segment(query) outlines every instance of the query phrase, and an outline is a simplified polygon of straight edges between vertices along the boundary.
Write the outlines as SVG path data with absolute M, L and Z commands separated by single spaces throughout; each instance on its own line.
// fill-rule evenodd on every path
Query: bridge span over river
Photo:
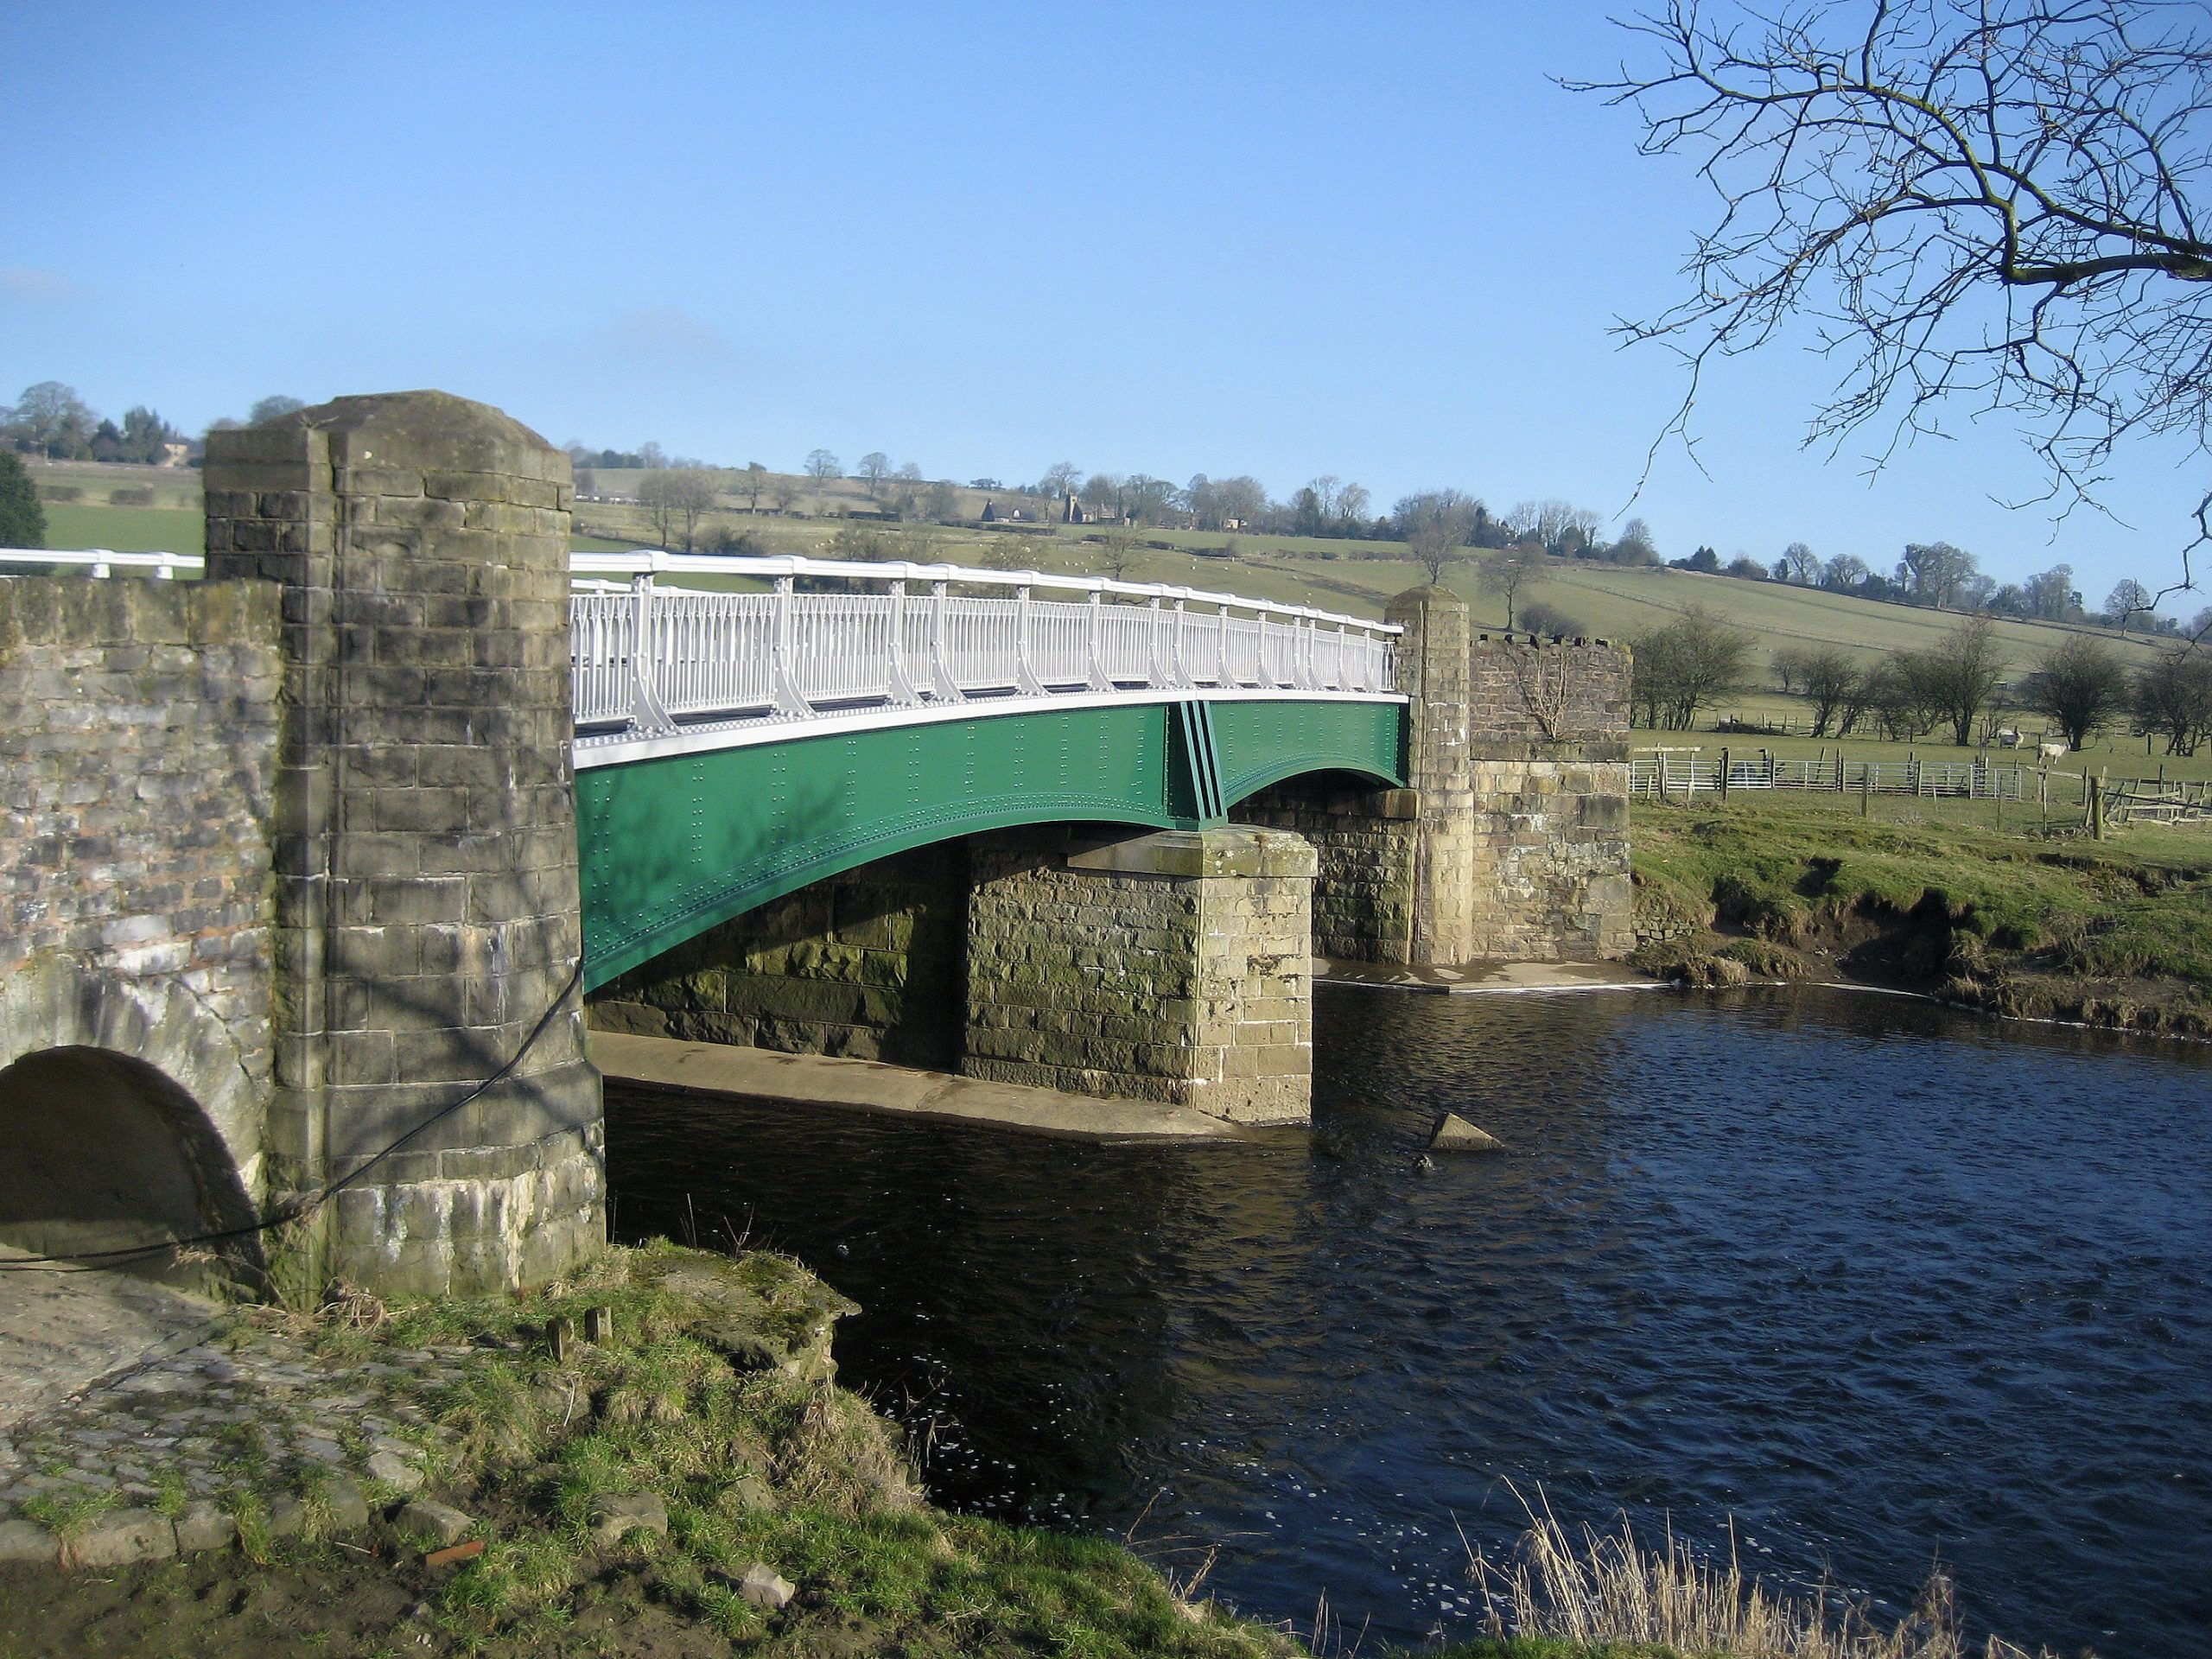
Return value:
M 1624 652 L 1604 642 L 1481 636 L 1444 588 L 1400 594 L 1381 621 L 1175 587 L 951 566 L 571 553 L 569 461 L 499 410 L 423 391 L 346 398 L 209 440 L 205 562 L 181 556 L 0 556 L 66 568 L 0 578 L 0 726 L 10 883 L 0 947 L 0 1144 L 24 1175 L 0 1192 L 0 1242 L 60 1256 L 124 1249 L 154 1268 L 267 1274 L 276 1250 L 302 1271 L 393 1290 L 531 1284 L 564 1273 L 604 1236 L 600 1093 L 588 1027 L 884 1058 L 1091 1095 L 1173 1101 L 1236 1122 L 1303 1121 L 1308 1103 L 1314 957 L 1416 964 L 1617 956 L 1628 948 Z

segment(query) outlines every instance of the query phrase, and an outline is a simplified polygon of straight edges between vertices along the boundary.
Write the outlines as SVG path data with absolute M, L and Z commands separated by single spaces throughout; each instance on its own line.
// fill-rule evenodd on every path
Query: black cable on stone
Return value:
M 543 1038 L 570 995 L 580 987 L 583 964 L 580 957 L 569 978 L 512 1056 L 494 1072 L 337 1179 L 281 1211 L 251 1224 L 137 1246 L 53 1255 L 22 1255 L 0 1259 L 0 1272 L 87 1272 L 109 1270 L 104 1264 L 129 1261 L 169 1251 L 253 1236 L 286 1225 L 306 1216 L 442 1121 L 462 1109 L 512 1076 Z

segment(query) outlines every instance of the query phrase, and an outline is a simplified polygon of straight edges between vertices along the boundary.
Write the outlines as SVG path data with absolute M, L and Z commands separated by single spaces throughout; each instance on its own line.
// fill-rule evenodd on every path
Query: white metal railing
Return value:
M 1209 690 L 1219 692 L 1392 696 L 1391 625 L 1224 594 L 1098 578 L 928 565 L 827 561 L 795 557 L 730 558 L 645 552 L 575 555 L 572 643 L 576 721 L 595 736 L 669 736 L 686 723 L 777 720 L 1004 698 Z M 662 576 L 736 576 L 763 583 L 765 592 L 711 592 L 658 585 Z
M 158 579 L 173 579 L 179 572 L 199 574 L 205 566 L 201 555 L 163 551 L 127 552 L 107 550 L 40 550 L 0 549 L 0 568 L 13 565 L 87 569 L 94 578 L 108 578 L 116 569 L 153 570 Z
M 572 555 L 572 665 L 575 721 L 597 735 L 664 736 L 687 722 L 780 719 L 998 698 L 1206 690 L 1219 692 L 1393 696 L 1392 626 L 1313 609 L 1169 585 L 931 564 L 690 556 L 642 551 Z M 163 580 L 204 569 L 199 555 L 0 549 L 0 565 L 82 568 L 100 578 L 118 569 L 149 569 Z M 658 577 L 747 578 L 763 590 L 731 593 L 658 583 Z

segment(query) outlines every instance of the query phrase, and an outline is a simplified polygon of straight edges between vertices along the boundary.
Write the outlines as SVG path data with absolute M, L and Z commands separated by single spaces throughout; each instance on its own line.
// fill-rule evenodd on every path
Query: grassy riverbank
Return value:
M 242 1367 L 391 1382 L 379 1410 L 420 1406 L 429 1451 L 408 1473 L 372 1460 L 350 1516 L 330 1470 L 285 1463 L 251 1433 L 231 1434 L 222 1505 L 238 1522 L 236 1546 L 134 1565 L 0 1566 L 0 1656 L 127 1654 L 268 1659 L 306 1652 L 387 1659 L 418 1653 L 509 1656 L 1061 1656 L 1086 1659 L 1285 1659 L 1357 1651 L 1355 1633 L 1328 1621 L 1308 1631 L 1242 1618 L 1174 1584 L 1117 1543 L 943 1513 L 920 1497 L 895 1429 L 833 1382 L 830 1331 L 849 1305 L 790 1261 L 758 1252 L 729 1258 L 663 1245 L 611 1252 L 579 1281 L 534 1299 L 384 1306 L 355 1296 L 307 1316 L 245 1308 L 222 1344 Z M 1501 1569 L 1469 1563 L 1512 1627 L 1546 1634 L 1456 1646 L 1457 1659 L 1628 1659 L 1690 1652 L 1760 1659 L 1959 1659 L 1948 1610 L 1880 1630 L 1808 1603 L 1774 1600 L 1727 1561 L 1702 1561 L 1684 1544 L 1650 1553 L 1626 1535 L 1574 1540 L 1539 1516 L 1522 1554 Z M 69 1554 L 88 1555 L 99 1503 L 43 1508 Z M 354 1420 L 327 1421 L 329 1433 L 365 1457 L 365 1431 Z M 308 1498 L 282 1536 L 275 1518 L 304 1477 Z
M 317 1503 L 315 1475 L 240 1445 L 223 1505 L 238 1520 L 238 1547 L 117 1569 L 0 1568 L 0 1654 L 292 1655 L 435 1653 L 575 1655 L 1031 1653 L 1264 1659 L 1301 1650 L 1287 1633 L 1178 1598 L 1164 1578 L 1115 1543 L 944 1514 L 922 1501 L 895 1429 L 832 1382 L 830 1326 L 850 1306 L 791 1262 L 759 1252 L 729 1258 L 661 1246 L 611 1252 L 577 1283 L 529 1300 L 422 1304 L 390 1312 L 358 1298 L 308 1318 L 243 1310 L 233 1351 L 251 1357 L 264 1330 L 347 1376 L 408 1372 L 414 1355 L 460 1356 L 413 1391 L 438 1433 L 417 1494 L 452 1511 L 435 1530 L 402 1489 L 365 1479 L 368 1524 L 347 1523 L 343 1503 Z M 42 1508 L 67 1553 L 99 1523 L 99 1503 Z M 305 1474 L 310 1484 L 299 1531 L 277 1537 L 268 1520 Z M 433 1548 L 480 1543 L 474 1558 L 439 1565 Z
M 2212 1038 L 2212 836 L 2199 829 L 2145 826 L 2113 831 L 2106 841 L 1997 826 L 1986 810 L 1978 820 L 1948 809 L 1923 815 L 1883 802 L 1877 817 L 1861 818 L 1856 801 L 1741 792 L 1724 804 L 1635 804 L 1633 836 L 1641 967 L 1712 982 L 1839 976 L 1928 989 L 2000 1013 Z

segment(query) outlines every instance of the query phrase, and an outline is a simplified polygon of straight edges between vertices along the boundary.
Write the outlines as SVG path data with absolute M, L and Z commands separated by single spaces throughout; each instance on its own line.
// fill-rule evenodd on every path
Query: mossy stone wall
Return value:
M 1317 861 L 1313 847 L 1296 834 L 1255 827 L 1160 832 L 1109 842 L 1066 829 L 1020 829 L 975 838 L 968 917 L 966 1075 L 1098 1096 L 1170 1101 L 1238 1123 L 1305 1122 L 1311 1110 L 1311 904 Z
M 644 1035 L 875 1060 L 944 1071 L 958 1068 L 965 1012 L 964 946 L 968 874 L 965 842 L 954 841 L 906 853 L 830 878 L 725 923 L 601 988 L 590 1000 L 594 1028 Z

